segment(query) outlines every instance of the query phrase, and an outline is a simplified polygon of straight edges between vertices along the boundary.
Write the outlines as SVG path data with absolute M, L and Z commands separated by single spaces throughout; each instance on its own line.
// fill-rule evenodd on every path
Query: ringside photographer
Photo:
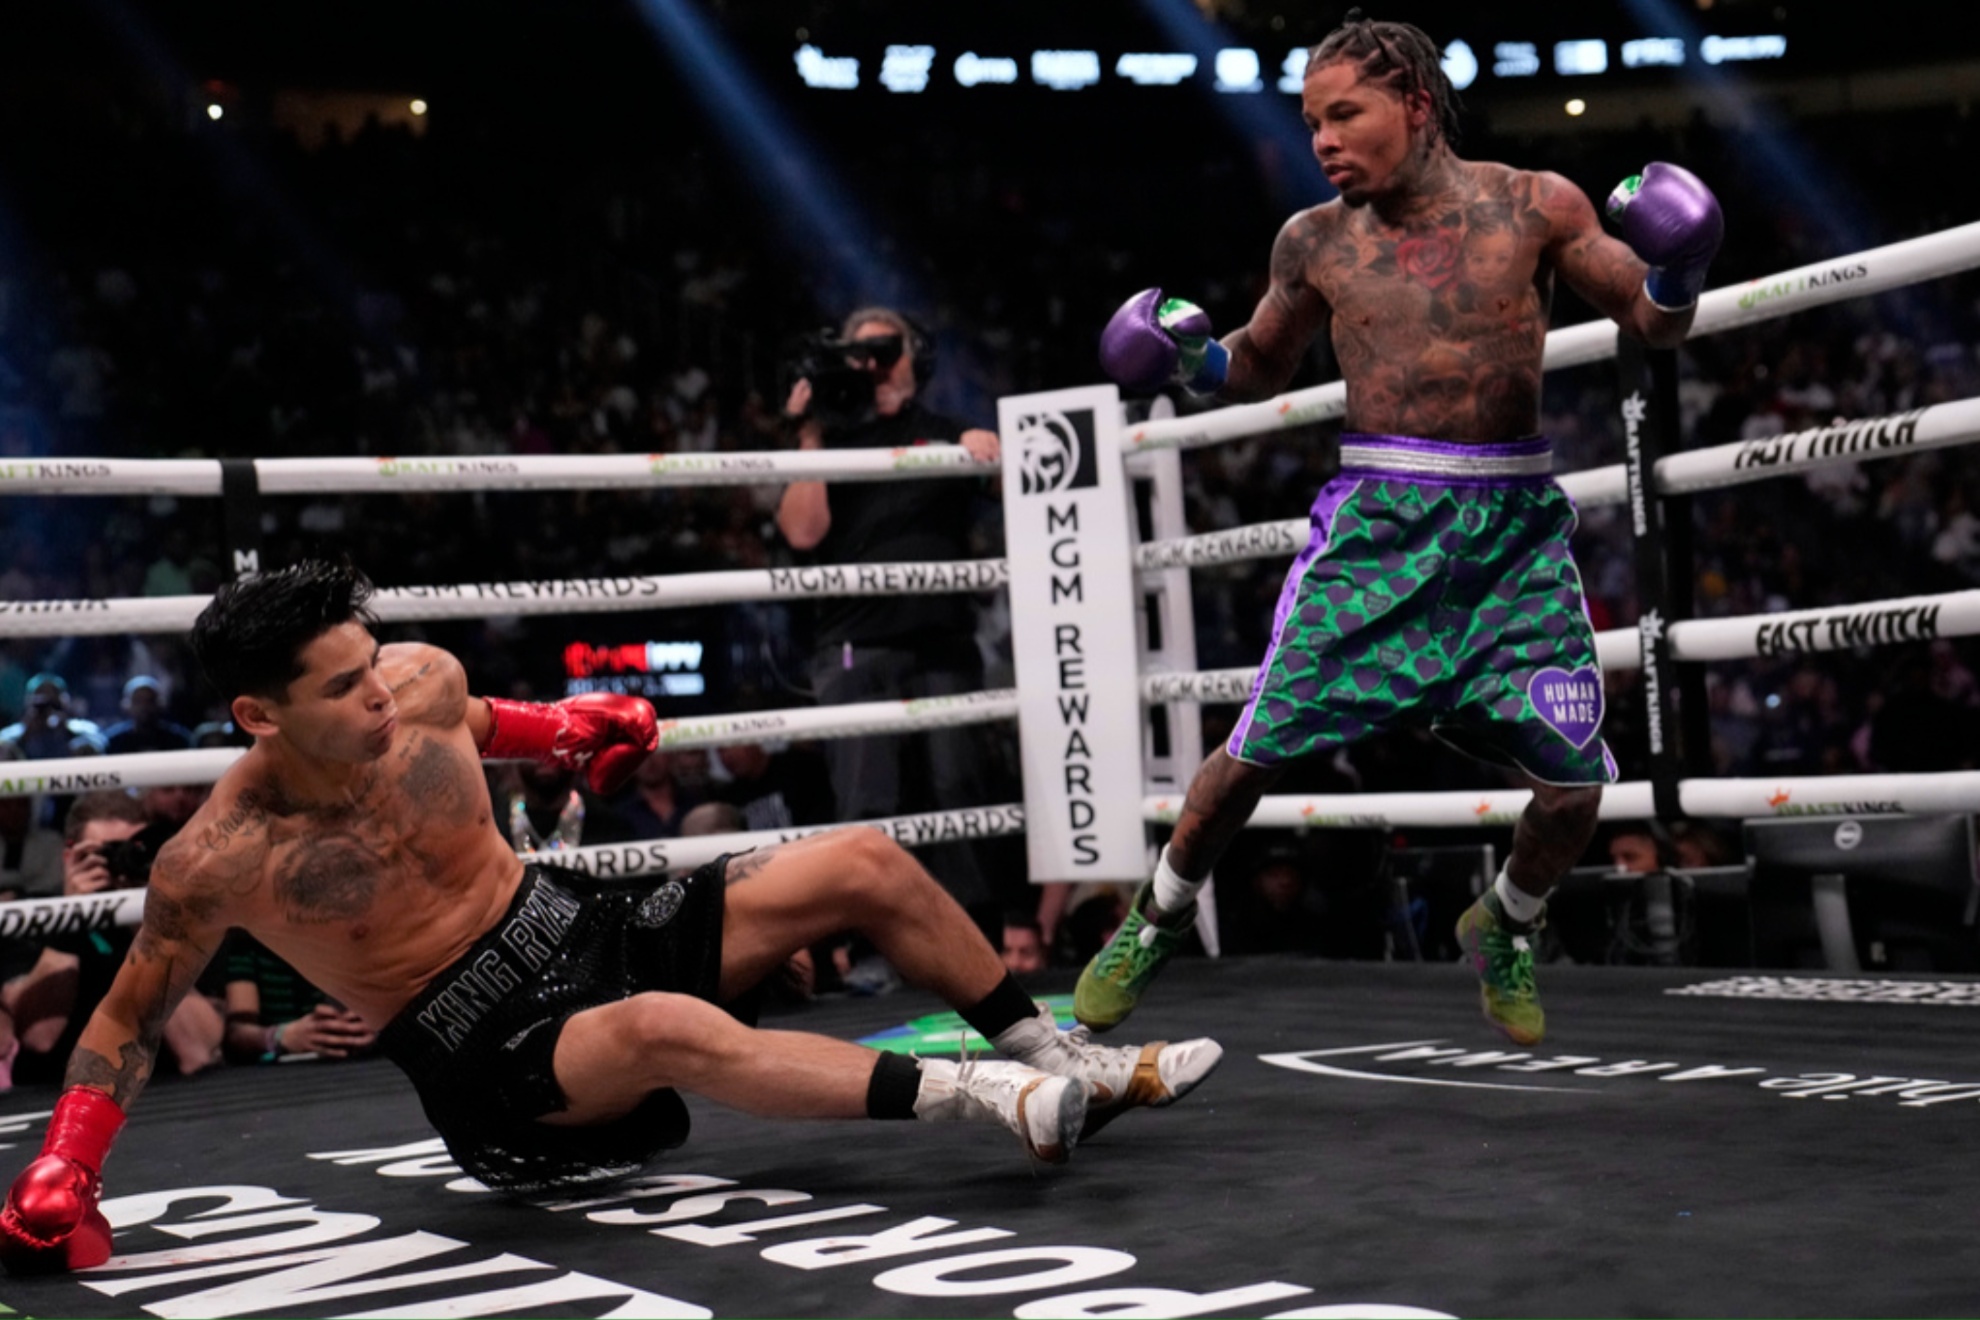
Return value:
M 64 933 L 49 939 L 30 970 L 0 987 L 0 1089 L 10 1088 L 14 1081 L 53 1081 L 59 1079 L 82 1029 L 109 988 L 136 932 L 130 928 Z M 79 797 L 64 820 L 63 893 L 71 897 L 146 885 L 157 850 L 177 832 L 174 825 L 150 822 L 141 802 L 122 790 L 101 790 Z M 223 1021 L 215 1002 L 198 992 L 188 994 L 165 1024 L 163 1035 L 181 1075 L 193 1074 L 219 1061 Z
M 794 377 L 784 417 L 802 449 L 906 448 L 929 443 L 955 443 L 986 463 L 1001 457 L 997 435 L 925 408 L 919 398 L 936 370 L 933 343 L 920 327 L 892 307 L 866 307 L 847 316 L 837 336 L 827 330 L 804 340 L 787 370 Z M 973 601 L 963 594 L 910 595 L 817 601 L 811 678 L 819 705 L 954 695 L 984 688 Z M 784 489 L 776 521 L 789 546 L 821 563 L 935 562 L 970 558 L 977 483 L 952 479 L 849 483 L 795 482 Z M 911 811 L 979 805 L 989 800 L 984 752 L 975 729 L 955 727 L 916 735 L 837 739 L 824 747 L 841 820 L 856 821 Z M 971 844 L 948 844 L 925 850 L 926 866 L 994 938 L 1001 930 L 1004 888 L 1025 889 L 1018 875 L 997 876 Z

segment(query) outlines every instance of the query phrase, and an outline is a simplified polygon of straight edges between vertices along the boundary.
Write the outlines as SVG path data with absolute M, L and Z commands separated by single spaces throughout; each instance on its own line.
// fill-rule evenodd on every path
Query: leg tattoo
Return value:
M 1602 791 L 1600 787 L 1564 787 L 1534 784 L 1533 798 L 1516 825 L 1513 851 L 1507 863 L 1507 877 L 1514 886 L 1537 898 L 1544 898 L 1585 851 L 1595 832 Z
M 1229 844 L 1250 817 L 1264 793 L 1282 775 L 1282 767 L 1260 767 L 1237 760 L 1220 747 L 1209 756 L 1189 786 L 1183 810 L 1168 846 L 1169 863 L 1180 877 L 1198 881 L 1210 872 Z

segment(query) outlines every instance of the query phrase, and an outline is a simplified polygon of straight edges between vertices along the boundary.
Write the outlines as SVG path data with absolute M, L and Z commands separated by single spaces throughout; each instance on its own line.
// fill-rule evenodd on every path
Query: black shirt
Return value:
M 937 562 L 969 558 L 969 537 L 979 482 L 953 477 L 916 480 L 832 483 L 827 492 L 831 527 L 810 556 L 816 564 Z M 957 635 L 967 638 L 975 629 L 969 594 L 946 592 L 910 595 L 821 599 L 816 606 L 817 646 L 951 644 Z M 924 409 L 911 399 L 898 415 L 874 419 L 826 437 L 826 449 L 903 448 L 931 442 L 955 443 L 967 427 L 954 419 Z
M 837 818 L 830 782 L 822 760 L 815 752 L 803 747 L 793 747 L 770 757 L 762 774 L 753 778 L 737 778 L 710 784 L 710 797 L 734 805 L 744 817 L 743 831 L 754 831 L 833 823 Z
M 162 720 L 142 728 L 129 719 L 110 726 L 104 730 L 108 754 L 117 755 L 187 749 L 193 746 L 191 732 L 174 722 Z

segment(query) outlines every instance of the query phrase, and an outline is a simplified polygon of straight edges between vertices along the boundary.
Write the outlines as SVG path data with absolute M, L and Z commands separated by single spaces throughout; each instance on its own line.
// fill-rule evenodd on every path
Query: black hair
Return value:
M 291 567 L 249 576 L 221 586 L 197 618 L 187 639 L 209 681 L 227 702 L 246 693 L 282 701 L 289 685 L 305 671 L 300 655 L 311 642 L 334 627 L 353 620 L 370 626 L 378 621 L 366 606 L 375 589 L 369 579 L 347 559 L 301 561 Z
M 1342 24 L 1311 49 L 1306 72 L 1337 62 L 1355 63 L 1362 80 L 1383 84 L 1405 100 L 1421 90 L 1431 96 L 1432 121 L 1445 144 L 1455 146 L 1459 136 L 1457 95 L 1442 67 L 1441 50 L 1423 30 L 1409 23 L 1368 20 L 1359 8 L 1349 10 Z
M 64 819 L 63 836 L 65 844 L 73 845 L 79 842 L 87 825 L 98 820 L 119 821 L 141 825 L 149 824 L 149 818 L 142 804 L 127 791 L 119 789 L 101 789 L 85 794 L 74 801 Z
M 1670 829 L 1661 821 L 1654 818 L 1643 818 L 1618 821 L 1610 827 L 1609 836 L 1610 840 L 1636 835 L 1652 840 L 1659 866 L 1667 868 L 1676 864 L 1676 841 Z

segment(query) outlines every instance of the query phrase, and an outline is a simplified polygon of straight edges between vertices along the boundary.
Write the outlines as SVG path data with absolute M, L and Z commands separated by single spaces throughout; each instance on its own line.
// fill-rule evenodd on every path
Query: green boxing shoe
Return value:
M 1496 894 L 1489 890 L 1461 915 L 1456 927 L 1457 940 L 1479 976 L 1483 1011 L 1487 1021 L 1520 1046 L 1537 1045 L 1544 1036 L 1545 1020 L 1535 984 L 1533 954 L 1529 938 L 1544 925 L 1544 913 L 1528 928 L 1510 923 Z
M 1136 1006 L 1143 991 L 1180 946 L 1195 922 L 1196 907 L 1193 903 L 1165 924 L 1151 921 L 1143 911 L 1151 901 L 1152 882 L 1143 882 L 1119 931 L 1082 971 L 1074 995 L 1074 1014 L 1077 1020 L 1094 1031 L 1107 1031 L 1126 1019 Z

